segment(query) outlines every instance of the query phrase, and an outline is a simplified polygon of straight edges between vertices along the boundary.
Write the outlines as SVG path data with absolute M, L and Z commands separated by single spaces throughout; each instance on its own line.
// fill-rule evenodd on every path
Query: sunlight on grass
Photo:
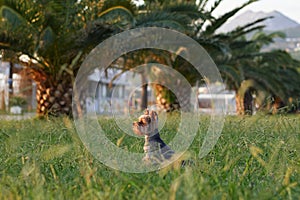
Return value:
M 186 154 L 186 158 L 194 160 L 194 165 L 183 168 L 178 167 L 176 163 L 160 171 L 142 174 L 128 174 L 110 169 L 93 158 L 82 144 L 76 133 L 72 120 L 65 118 L 46 120 L 29 120 L 14 122 L 0 121 L 0 151 L 0 199 L 154 199 L 283 199 L 297 199 L 300 195 L 299 176 L 300 166 L 300 122 L 300 116 L 270 116 L 259 115 L 252 117 L 227 117 L 222 134 L 215 147 L 204 159 L 198 159 L 198 152 L 204 137 L 209 119 L 205 117 L 199 118 L 200 128 L 197 136 Z M 104 128 L 111 131 L 105 132 L 111 141 L 121 148 L 125 148 L 129 151 L 142 152 L 143 140 L 127 135 L 114 126 L 113 120 L 108 119 L 101 122 Z M 176 123 L 168 120 L 162 131 L 162 135 L 168 142 L 174 137 L 171 133 L 176 132 Z

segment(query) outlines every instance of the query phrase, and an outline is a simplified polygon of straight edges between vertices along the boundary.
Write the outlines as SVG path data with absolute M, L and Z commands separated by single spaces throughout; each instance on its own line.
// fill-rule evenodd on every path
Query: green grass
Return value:
M 200 117 L 201 126 L 199 134 L 189 149 L 190 154 L 195 162 L 194 166 L 179 169 L 175 167 L 155 172 L 140 174 L 131 174 L 113 170 L 105 166 L 93 158 L 84 147 L 78 137 L 72 121 L 66 118 L 48 120 L 0 121 L 0 199 L 298 199 L 300 195 L 300 154 L 300 115 L 280 116 L 267 116 L 259 115 L 254 117 L 227 117 L 223 132 L 214 149 L 204 159 L 198 159 L 197 155 L 208 123 L 208 118 Z M 120 133 L 114 126 L 113 120 L 106 119 L 101 126 L 107 126 L 107 134 L 113 142 L 123 141 L 120 146 L 127 146 L 134 151 L 138 152 L 142 150 L 143 141 Z M 169 140 L 168 133 L 176 130 L 174 123 L 167 123 L 162 132 L 164 139 Z

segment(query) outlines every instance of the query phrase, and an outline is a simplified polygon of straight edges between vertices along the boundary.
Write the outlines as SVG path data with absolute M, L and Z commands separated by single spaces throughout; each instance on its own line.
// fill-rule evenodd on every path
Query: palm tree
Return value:
M 234 9 L 217 19 L 212 16 L 212 12 L 220 5 L 221 0 L 215 1 L 215 3 L 208 11 L 206 5 L 208 1 L 204 0 L 197 5 L 195 1 L 183 2 L 174 0 L 176 1 L 147 1 L 146 2 L 141 13 L 139 10 L 134 27 L 145 27 L 149 26 L 164 27 L 174 29 L 184 33 L 190 36 L 200 43 L 210 54 L 218 64 L 222 63 L 223 68 L 220 68 L 223 75 L 226 74 L 227 69 L 225 69 L 224 60 L 230 57 L 231 51 L 230 45 L 227 40 L 233 41 L 232 40 L 251 31 L 262 27 L 258 26 L 245 30 L 243 30 L 259 22 L 258 21 L 234 32 L 231 36 L 226 38 L 222 35 L 216 34 L 216 30 L 220 27 L 231 17 L 244 7 L 256 1 L 257 0 L 251 0 L 239 7 Z M 139 57 L 144 57 L 143 61 L 148 60 L 156 62 L 170 66 L 184 75 L 191 85 L 196 85 L 196 83 L 203 82 L 203 77 L 201 78 L 199 73 L 190 64 L 180 57 L 166 52 L 155 53 L 152 51 L 145 56 L 139 55 Z M 165 87 L 161 85 L 156 85 L 154 88 L 157 98 L 157 104 L 164 108 L 165 110 L 170 111 L 175 108 L 179 108 L 177 99 L 174 94 Z M 184 96 L 186 101 L 185 104 L 189 104 L 190 100 L 190 89 L 182 87 L 177 87 L 181 96 Z M 133 60 L 129 57 L 137 57 L 132 55 L 126 55 L 131 65 Z M 209 23 L 210 25 L 205 28 L 205 24 Z M 129 69 L 131 67 L 125 67 L 125 69 Z M 135 60 L 137 65 L 139 61 Z M 146 105 L 144 101 L 143 103 L 144 107 Z M 241 84 L 238 82 L 237 87 Z
M 207 0 L 202 0 L 197 6 L 195 1 L 184 2 L 180 1 L 149 1 L 141 8 L 137 8 L 128 0 L 99 1 L 89 0 L 69 0 L 64 2 L 56 0 L 48 1 L 39 0 L 30 2 L 23 0 L 1 0 L 0 5 L 0 48 L 5 49 L 6 59 L 17 61 L 26 54 L 26 60 L 22 60 L 38 84 L 37 98 L 38 102 L 38 113 L 43 115 L 63 113 L 70 114 L 71 109 L 72 85 L 78 69 L 86 54 L 100 42 L 112 34 L 132 28 L 154 26 L 175 29 L 191 36 L 206 48 L 217 64 L 228 86 L 238 91 L 243 81 L 254 80 L 270 93 L 280 96 L 285 93 L 285 98 L 298 91 L 296 87 L 292 87 L 292 81 L 286 80 L 286 74 L 293 74 L 293 81 L 297 82 L 297 74 L 294 70 L 295 61 L 291 61 L 286 53 L 280 52 L 260 53 L 261 44 L 267 44 L 273 36 L 268 37 L 258 36 L 249 41 L 244 36 L 248 33 L 263 28 L 255 24 L 266 19 L 261 19 L 226 34 L 217 34 L 216 30 L 241 9 L 256 1 L 252 0 L 218 18 L 212 17 L 212 11 L 217 8 L 222 0 L 216 0 L 214 5 L 208 11 L 206 8 Z M 199 79 L 199 75 L 193 71 L 192 67 L 180 57 L 176 57 L 168 52 L 142 51 L 130 53 L 124 56 L 125 60 L 122 72 L 129 70 L 133 61 L 137 63 L 145 60 L 154 61 L 171 66 L 177 70 L 187 78 L 191 84 L 195 84 Z M 170 108 L 172 104 L 177 104 L 176 99 L 172 93 L 168 92 L 166 88 L 158 86 L 155 91 L 159 97 L 158 103 Z M 281 77 L 278 81 L 287 81 L 288 85 L 283 88 L 271 82 L 277 79 L 267 78 L 269 71 L 276 72 L 280 71 Z M 270 56 L 279 54 L 281 64 L 275 63 L 277 67 L 268 69 L 264 66 L 273 64 Z M 183 87 L 181 94 L 188 97 L 190 92 Z M 264 76 L 259 75 L 264 72 Z M 205 27 L 207 23 L 211 24 Z
M 215 32 L 228 20 L 228 19 L 236 14 L 240 10 L 246 6 L 256 1 L 257 0 L 250 0 L 241 6 L 229 12 L 218 18 L 213 18 L 212 13 L 220 4 L 222 0 L 215 1 L 215 4 L 209 9 L 207 9 L 207 5 L 208 1 L 202 0 L 197 6 L 196 1 L 189 1 L 189 3 L 180 4 L 173 1 L 148 1 L 149 3 L 148 7 L 154 6 L 157 7 L 161 6 L 163 11 L 167 16 L 169 12 L 173 16 L 178 13 L 186 17 L 186 23 L 188 26 L 184 27 L 180 30 L 196 40 L 205 48 L 218 64 L 224 63 L 224 59 L 228 58 L 231 53 L 231 48 L 225 39 L 220 35 Z M 191 85 L 194 86 L 205 81 L 203 78 L 195 69 L 195 68 L 179 56 L 174 59 L 170 59 L 175 55 L 167 55 L 165 62 L 184 75 Z M 157 103 L 167 111 L 172 110 L 175 108 L 179 108 L 177 99 L 173 93 L 163 86 L 157 86 L 155 89 L 157 97 Z M 178 88 L 180 96 L 184 96 L 186 100 L 184 104 L 190 104 L 190 95 L 191 93 L 190 88 L 181 87 L 179 86 Z M 250 31 L 254 30 L 254 28 L 246 31 L 243 29 L 236 32 L 234 36 L 235 38 L 241 35 L 244 35 Z M 220 68 L 223 75 L 224 73 L 223 68 Z M 219 58 L 223 58 L 219 62 L 218 61 Z M 186 108 L 190 106 L 182 105 Z M 163 17 L 168 19 L 170 17 Z M 206 24 L 210 24 L 207 27 Z M 259 27 L 255 27 L 257 30 Z M 254 23 L 260 22 L 258 21 Z
M 40 115 L 53 114 L 51 115 L 66 114 L 71 114 L 72 88 L 77 71 L 86 54 L 100 42 L 114 33 L 126 28 L 127 24 L 130 24 L 133 19 L 129 9 L 134 8 L 133 4 L 126 4 L 128 8 L 121 5 L 116 6 L 114 3 L 106 1 L 70 0 L 65 1 L 55 0 L 49 1 L 39 0 L 35 1 L 19 0 L 2 0 L 0 3 L 0 15 L 1 19 L 0 32 L 0 48 L 5 50 L 6 60 L 21 61 L 38 85 L 37 94 L 37 113 Z
M 224 41 L 226 41 L 231 53 L 230 57 L 221 57 L 218 65 L 223 75 L 223 77 L 228 87 L 236 91 L 237 95 L 236 99 L 237 103 L 238 113 L 242 114 L 245 113 L 252 114 L 252 94 L 255 93 L 259 98 L 259 104 L 263 105 L 267 96 L 274 96 L 277 100 L 279 96 L 282 102 L 286 103 L 290 97 L 295 98 L 299 97 L 299 89 L 295 86 L 299 84 L 299 72 L 297 72 L 297 67 L 299 66 L 299 62 L 295 60 L 286 52 L 282 50 L 273 50 L 268 52 L 262 51 L 263 46 L 272 43 L 274 38 L 279 37 L 284 37 L 283 33 L 275 32 L 268 35 L 260 31 L 255 33 L 252 38 L 248 39 L 238 32 L 242 31 L 242 33 L 247 32 L 247 27 L 251 31 L 261 30 L 264 27 L 257 26 L 251 27 L 265 18 L 239 28 L 231 32 L 222 35 Z M 234 36 L 238 34 L 238 38 Z
M 181 31 L 191 36 L 205 48 L 213 58 L 217 65 L 228 88 L 236 91 L 237 95 L 238 113 L 252 113 L 252 93 L 256 92 L 262 104 L 265 97 L 269 94 L 280 97 L 285 103 L 289 97 L 299 98 L 299 91 L 297 87 L 299 80 L 299 74 L 295 68 L 299 65 L 297 61 L 291 59 L 290 55 L 283 51 L 277 50 L 269 52 L 262 52 L 262 47 L 271 43 L 275 37 L 284 37 L 281 33 L 262 34 L 261 30 L 265 27 L 259 23 L 269 18 L 259 19 L 236 29 L 228 33 L 218 33 L 216 32 L 227 20 L 233 16 L 240 10 L 246 6 L 258 0 L 251 0 L 218 18 L 212 17 L 212 11 L 218 7 L 222 1 L 215 1 L 215 4 L 208 10 L 205 8 L 208 1 L 202 0 L 196 7 L 195 0 L 188 3 L 181 4 L 174 1 L 148 1 L 144 7 L 148 8 L 147 12 L 137 18 L 136 26 L 159 26 L 171 28 Z M 202 81 L 199 75 L 190 64 L 186 62 L 181 58 L 170 59 L 175 56 L 165 52 L 156 53 L 155 56 L 152 52 L 149 56 L 156 61 L 173 67 L 187 78 L 192 85 Z M 178 104 L 177 100 L 169 90 L 158 84 L 155 88 L 157 97 L 157 103 L 168 110 Z M 190 97 L 190 91 L 182 87 L 177 87 L 183 91 L 179 92 L 186 97 Z M 248 33 L 254 33 L 260 31 L 250 39 L 246 37 Z M 156 7 L 155 13 L 151 8 Z M 209 26 L 205 26 L 208 22 Z
M 133 28 L 150 27 L 162 27 L 179 31 L 188 35 L 195 35 L 193 24 L 197 20 L 205 16 L 199 11 L 195 1 L 184 2 L 174 1 L 146 1 L 145 5 L 137 10 L 135 17 L 135 23 L 131 25 Z M 179 58 L 173 59 L 177 56 L 169 52 L 156 50 L 151 49 L 128 53 L 124 57 L 125 62 L 121 69 L 123 72 L 132 68 L 132 66 L 136 66 L 147 63 L 160 63 L 174 68 L 178 70 L 184 69 L 183 64 L 184 64 L 183 59 Z M 154 88 L 157 98 L 157 103 L 163 108 L 168 111 L 174 110 L 175 108 L 179 108 L 177 100 L 172 92 L 161 85 L 154 84 L 153 90 Z M 147 106 L 146 98 L 147 94 L 146 85 L 144 83 L 143 92 L 143 100 L 141 106 L 142 109 Z M 146 83 L 144 74 L 141 74 L 142 78 Z M 188 74 L 187 71 L 182 74 Z M 188 97 L 187 102 L 189 103 Z M 185 65 L 187 65 L 186 61 Z

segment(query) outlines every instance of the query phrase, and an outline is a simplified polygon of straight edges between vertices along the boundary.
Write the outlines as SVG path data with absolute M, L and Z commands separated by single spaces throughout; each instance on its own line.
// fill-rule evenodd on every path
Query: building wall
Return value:
M 30 77 L 26 71 L 19 66 L 18 67 L 17 69 L 14 69 L 12 84 L 12 91 L 9 91 L 9 83 L 8 85 L 9 77 L 8 79 L 9 75 L 10 66 L 8 62 L 0 62 L 0 110 L 4 110 L 9 111 L 9 98 L 15 96 L 23 97 L 26 100 L 27 104 L 23 106 L 24 109 L 28 111 L 35 111 L 36 107 L 36 101 L 35 96 L 36 90 L 35 83 Z

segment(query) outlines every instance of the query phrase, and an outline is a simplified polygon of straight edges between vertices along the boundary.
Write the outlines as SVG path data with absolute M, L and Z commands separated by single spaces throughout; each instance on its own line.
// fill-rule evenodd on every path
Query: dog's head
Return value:
M 138 121 L 133 122 L 133 129 L 134 133 L 141 136 L 144 135 L 150 136 L 156 134 L 156 132 L 158 128 L 158 116 L 156 112 L 151 110 L 150 112 L 147 108 L 144 112 L 144 114 L 139 117 Z

